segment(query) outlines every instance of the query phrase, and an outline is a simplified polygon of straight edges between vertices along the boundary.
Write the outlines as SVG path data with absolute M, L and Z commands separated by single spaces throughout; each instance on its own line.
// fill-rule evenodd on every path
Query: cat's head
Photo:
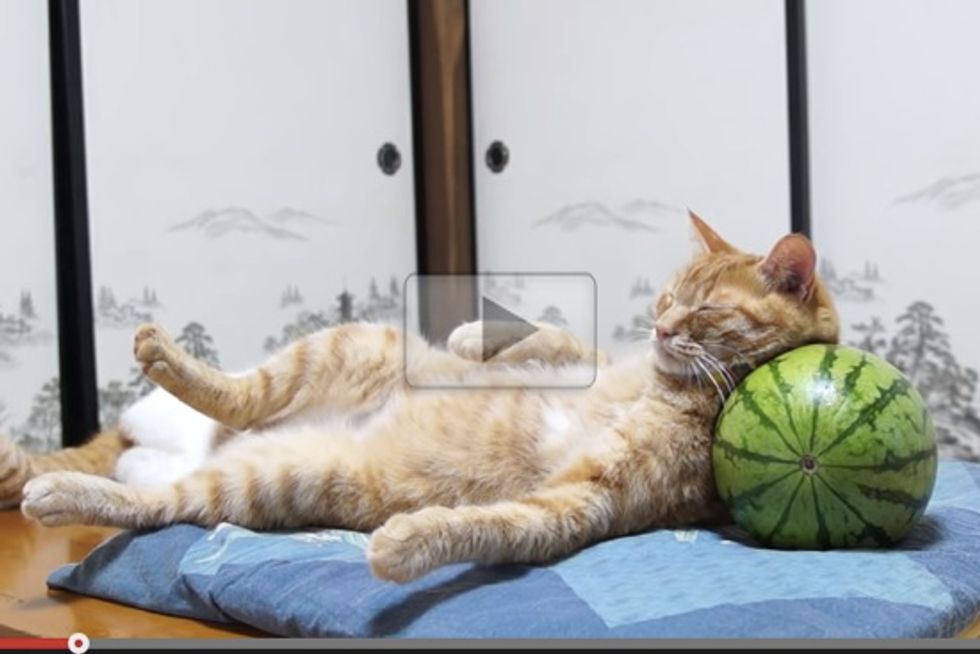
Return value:
M 810 241 L 801 234 L 790 234 L 781 238 L 766 255 L 744 253 L 728 243 L 692 211 L 689 215 L 704 250 L 671 279 L 656 299 L 653 309 L 655 320 L 652 334 L 654 366 L 661 372 L 676 377 L 724 379 L 726 373 L 733 378 L 792 348 L 814 342 L 837 343 L 839 331 L 838 317 L 829 293 L 816 274 L 816 253 Z

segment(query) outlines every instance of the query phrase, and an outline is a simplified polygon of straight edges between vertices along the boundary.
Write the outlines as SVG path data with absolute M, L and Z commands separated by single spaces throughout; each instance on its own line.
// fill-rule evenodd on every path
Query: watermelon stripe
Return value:
M 854 483 L 864 496 L 877 501 L 882 501 L 901 505 L 913 511 L 917 511 L 925 507 L 929 499 L 928 497 L 916 497 L 904 491 L 891 489 L 877 488 L 858 483 Z
M 831 542 L 830 535 L 823 512 L 820 507 L 819 498 L 816 487 L 816 483 L 812 475 L 810 475 L 810 480 L 814 506 L 818 526 L 817 537 L 818 541 L 821 547 L 826 549 L 831 546 Z
M 773 536 L 783 528 L 788 520 L 790 515 L 792 506 L 805 480 L 805 476 L 801 474 L 800 477 L 799 482 L 794 489 L 782 512 L 778 521 L 769 534 L 765 539 L 765 543 L 771 543 Z
M 790 470 L 785 474 L 773 480 L 759 484 L 743 491 L 735 495 L 729 495 L 729 502 L 740 503 L 750 501 L 763 494 L 774 486 L 782 482 L 790 476 L 800 471 L 796 468 Z
M 899 456 L 890 451 L 885 452 L 884 462 L 869 464 L 831 464 L 827 463 L 821 464 L 827 468 L 836 468 L 841 469 L 864 470 L 878 472 L 891 472 L 900 470 L 909 465 L 929 460 L 936 456 L 936 448 L 930 448 L 918 451 L 906 456 Z
M 790 407 L 794 404 L 793 397 L 793 390 L 792 385 L 787 382 L 779 369 L 778 365 L 774 364 L 768 368 L 775 382 L 778 391 L 783 400 L 782 405 L 790 426 L 797 440 L 797 443 L 802 451 L 803 445 L 800 433 L 795 423 Z
M 899 378 L 894 380 L 890 386 L 884 389 L 879 388 L 879 395 L 865 410 L 826 447 L 816 455 L 822 456 L 850 437 L 858 428 L 874 421 L 899 394 L 907 395 L 911 384 L 904 378 Z
M 777 435 L 789 451 L 798 456 L 802 453 L 793 447 L 783 434 L 782 431 L 766 413 L 761 408 L 755 400 L 753 392 L 749 388 L 745 388 L 740 393 L 742 400 L 747 410 L 753 413 L 763 424 L 767 428 Z
M 736 446 L 730 442 L 725 440 L 716 440 L 716 445 L 722 449 L 727 458 L 731 460 L 737 457 L 751 461 L 763 463 L 773 463 L 790 464 L 794 466 L 798 465 L 797 461 L 783 459 Z
M 849 396 L 856 386 L 858 379 L 863 368 L 867 366 L 869 362 L 867 355 L 863 355 L 858 363 L 849 370 L 845 377 L 842 392 L 843 396 Z
M 853 506 L 827 482 L 818 474 L 816 476 L 819 480 L 841 504 L 851 511 L 865 526 L 864 530 L 857 536 L 860 538 L 871 536 L 879 545 L 884 546 L 890 545 L 892 541 L 883 528 L 870 522 Z
M 836 350 L 831 347 L 827 347 L 824 354 L 823 358 L 818 366 L 817 373 L 820 379 L 830 383 L 831 380 L 830 370 L 837 357 Z M 820 403 L 820 398 L 815 396 L 812 402 L 813 411 L 812 416 L 809 447 L 808 452 L 814 452 Z

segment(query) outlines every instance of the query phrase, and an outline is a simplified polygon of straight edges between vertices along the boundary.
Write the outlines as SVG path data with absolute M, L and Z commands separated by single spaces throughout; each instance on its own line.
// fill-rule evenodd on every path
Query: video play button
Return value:
M 595 279 L 587 273 L 508 272 L 473 275 L 411 275 L 406 279 L 403 293 L 405 342 L 403 351 L 405 381 L 413 388 L 445 389 L 452 388 L 543 388 L 554 389 L 589 388 L 597 378 L 596 333 L 596 308 L 597 290 Z M 551 359 L 575 350 L 582 353 L 581 360 Z M 432 348 L 448 351 L 456 360 L 433 354 Z M 458 337 L 450 347 L 453 334 Z
M 538 331 L 536 327 L 523 318 L 487 297 L 483 295 L 481 316 L 483 324 L 483 349 L 482 358 L 485 363 L 504 350 L 523 340 Z

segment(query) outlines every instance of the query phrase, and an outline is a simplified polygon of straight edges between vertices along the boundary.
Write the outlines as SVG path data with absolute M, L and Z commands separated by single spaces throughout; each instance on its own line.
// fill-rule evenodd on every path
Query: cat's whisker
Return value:
M 700 359 L 692 359 L 693 363 L 698 366 L 715 388 L 718 394 L 720 402 L 723 406 L 725 401 L 725 395 L 717 382 L 704 365 Z
M 738 358 L 740 362 L 748 366 L 750 369 L 755 367 L 751 360 L 750 360 L 739 350 L 719 341 L 704 341 L 703 345 L 707 347 L 716 347 L 721 348 L 731 353 Z
M 729 392 L 733 391 L 737 384 L 733 375 L 729 369 L 717 357 L 706 351 L 702 355 L 708 363 L 711 363 L 725 378 L 729 387 Z
M 648 339 L 653 333 L 654 329 L 639 327 L 634 327 L 627 331 L 629 339 L 637 341 Z
M 697 371 L 692 364 L 688 361 L 683 362 L 685 374 L 693 380 L 697 381 L 700 388 L 701 382 L 699 375 L 698 377 Z
M 712 378 L 716 376 L 712 373 L 721 372 L 721 377 L 720 381 L 728 392 L 732 391 L 732 386 L 727 376 L 724 372 L 719 370 L 715 362 L 704 353 L 700 353 L 696 358 L 711 374 Z
M 704 386 L 703 381 L 701 377 L 697 368 L 689 361 L 685 361 L 685 368 L 690 370 L 691 376 L 697 381 L 699 388 L 703 390 Z
M 721 374 L 720 383 L 724 385 L 726 392 L 727 390 L 726 396 L 733 391 L 735 385 L 723 369 L 719 368 L 717 362 L 706 356 L 702 355 L 699 358 L 706 367 Z

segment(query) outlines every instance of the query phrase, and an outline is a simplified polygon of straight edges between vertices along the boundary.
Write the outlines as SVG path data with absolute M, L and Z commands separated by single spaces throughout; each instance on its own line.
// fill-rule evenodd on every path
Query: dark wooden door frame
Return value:
M 468 4 L 466 0 L 408 0 L 412 96 L 413 142 L 415 169 L 419 272 L 464 274 L 476 271 L 474 207 Z
M 471 97 L 468 0 L 408 0 L 411 72 L 418 274 L 471 275 L 477 271 L 473 168 L 472 98 Z M 423 319 L 422 331 L 433 341 L 441 342 L 457 324 L 476 317 L 476 296 L 474 286 L 462 281 L 452 286 L 452 299 L 440 294 L 439 302 L 428 303 L 424 291 L 419 298 Z
M 812 237 L 810 190 L 808 106 L 807 91 L 807 63 L 805 18 L 806 8 L 805 0 L 785 0 L 785 32 L 787 60 L 787 82 L 790 165 L 791 230 Z
M 78 0 L 48 0 L 55 237 L 56 281 L 61 404 L 62 442 L 65 446 L 81 444 L 99 429 L 88 212 L 83 106 L 79 6 Z

